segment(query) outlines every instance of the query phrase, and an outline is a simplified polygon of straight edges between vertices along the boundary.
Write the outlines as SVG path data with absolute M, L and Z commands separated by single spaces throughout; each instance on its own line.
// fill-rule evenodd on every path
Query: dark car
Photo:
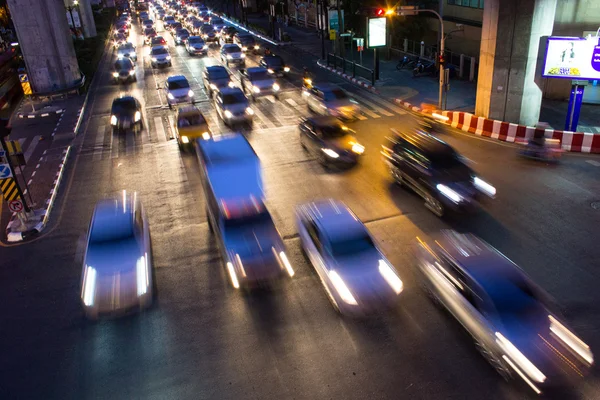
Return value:
M 326 166 L 335 165 L 353 165 L 357 163 L 360 157 L 364 152 L 364 147 L 358 141 L 354 135 L 354 131 L 350 129 L 339 120 L 333 117 L 314 117 L 310 118 L 303 118 L 299 123 L 300 142 L 301 146 L 318 160 L 322 164 Z
M 143 126 L 141 115 L 142 106 L 137 99 L 131 96 L 125 96 L 123 97 L 115 98 L 112 103 L 111 112 L 110 123 L 115 133 L 132 129 L 137 129 L 141 130 Z
M 234 37 L 233 43 L 237 44 L 241 47 L 244 52 L 252 51 L 253 53 L 257 53 L 261 47 L 257 43 L 252 35 L 248 34 L 243 34 L 237 33 Z
M 189 31 L 186 29 L 179 29 L 175 32 L 174 36 L 175 44 L 177 45 L 184 44 L 186 40 L 190 37 Z
M 136 81 L 135 70 L 135 66 L 133 62 L 130 58 L 125 57 L 117 60 L 113 67 L 113 72 L 112 76 L 116 84 L 117 83 L 132 81 Z
M 290 67 L 288 67 L 281 56 L 275 55 L 267 55 L 262 57 L 259 63 L 259 66 L 267 68 L 268 72 L 278 77 L 282 77 L 290 71 Z
M 594 362 L 594 357 L 588 345 L 579 339 L 563 319 L 553 299 L 516 265 L 497 250 L 484 241 L 471 234 L 464 234 L 451 230 L 445 230 L 431 241 L 417 239 L 417 264 L 422 286 L 435 302 L 445 308 L 467 331 L 472 337 L 479 352 L 505 379 L 512 378 L 523 381 L 537 394 L 567 387 L 571 387 L 587 374 Z M 559 398 L 569 398 L 563 393 Z
M 200 35 L 205 41 L 206 42 L 218 42 L 218 38 L 216 33 L 212 25 L 206 24 L 204 24 L 200 29 Z
M 158 46 L 166 46 L 167 44 L 166 40 L 161 36 L 156 36 L 152 38 L 151 39 L 150 45 L 151 47 Z
M 418 130 L 411 130 L 404 132 L 393 130 L 394 136 L 387 138 L 388 143 L 383 145 L 382 153 L 396 183 L 410 187 L 425 200 L 425 206 L 437 216 L 442 217 L 448 210 L 457 211 L 467 211 L 475 209 L 480 192 L 494 198 L 497 189 L 476 175 L 472 169 L 466 165 L 461 156 L 449 145 L 428 133 Z
M 280 86 L 276 81 L 274 76 L 268 73 L 267 69 L 260 67 L 253 67 L 240 70 L 242 90 L 251 96 L 254 101 L 258 97 L 268 95 L 272 95 L 277 99 L 279 99 Z
M 169 25 L 169 29 L 173 35 L 174 35 L 176 31 L 183 28 L 182 24 L 179 22 L 175 22 Z
M 230 26 L 226 26 L 220 30 L 220 35 L 222 43 L 233 43 L 233 39 L 234 35 L 238 32 L 234 27 Z
M 219 89 L 233 85 L 230 75 L 226 68 L 222 66 L 215 65 L 207 67 L 203 72 L 203 80 L 206 91 L 211 95 L 214 91 L 218 91 Z
M 189 55 L 206 55 L 208 50 L 208 45 L 203 41 L 201 37 L 197 36 L 189 36 L 185 43 L 185 47 Z

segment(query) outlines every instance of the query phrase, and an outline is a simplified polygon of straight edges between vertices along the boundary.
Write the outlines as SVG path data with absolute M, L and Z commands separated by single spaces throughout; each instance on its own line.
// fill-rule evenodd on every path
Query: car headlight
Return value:
M 189 90 L 188 93 L 188 97 L 192 97 L 194 96 L 194 92 L 191 90 Z
M 282 251 L 279 254 L 279 258 L 291 278 L 292 277 L 295 275 L 295 272 L 292 267 L 291 264 L 288 259 L 286 254 Z
M 123 59 L 124 55 L 123 57 L 123 54 L 118 54 L 117 57 L 119 60 Z
M 141 113 L 140 111 L 136 111 L 134 115 L 134 122 L 136 122 L 140 121 L 141 117 Z
M 129 70 L 129 75 L 131 76 L 135 75 L 135 70 L 131 70 L 130 72 Z
M 496 332 L 495 334 L 496 338 L 496 342 L 511 360 L 515 362 L 519 368 L 523 370 L 523 372 L 533 380 L 541 383 L 546 380 L 546 376 L 527 358 L 507 339 L 500 333 Z
M 119 76 L 119 73 L 117 72 L 113 72 L 113 77 L 115 77 L 115 78 Z
M 333 285 L 343 301 L 351 305 L 357 305 L 357 302 L 348 288 L 342 279 L 336 271 L 332 271 L 328 274 Z
M 241 55 L 241 58 L 245 58 L 246 56 L 243 52 Z
M 380 259 L 379 262 L 379 271 L 382 276 L 394 291 L 396 294 L 400 294 L 403 289 L 403 284 L 399 277 L 390 265 L 384 260 Z
M 248 107 L 247 109 L 246 107 L 246 111 L 245 109 L 246 114 L 250 115 L 254 115 L 254 110 L 252 108 Z
M 225 57 L 229 60 L 233 59 L 234 58 L 230 55 L 228 55 Z
M 457 192 L 442 184 L 437 184 L 436 187 L 442 194 L 451 200 L 455 203 L 460 203 L 463 199 L 464 198 L 457 193 Z
M 86 306 L 92 306 L 94 302 L 95 291 L 96 287 L 96 280 L 97 274 L 96 270 L 92 267 L 86 265 L 84 276 L 83 288 L 81 296 L 83 301 Z
M 274 91 L 279 91 L 280 89 L 280 88 L 279 84 L 275 83 L 274 83 L 272 87 Z
M 567 347 L 571 349 L 590 365 L 594 363 L 594 358 L 589 346 L 582 341 L 556 319 L 550 315 L 548 317 L 550 321 L 550 331 L 560 339 Z
M 260 88 L 256 86 L 252 86 L 252 91 L 255 93 L 260 93 Z
M 351 146 L 352 145 L 351 149 L 353 153 L 359 154 L 359 155 L 364 153 L 365 148 L 361 144 L 354 142 L 350 142 Z
M 211 83 L 210 85 L 209 83 L 209 87 L 213 90 L 217 90 L 217 86 L 216 85 Z
M 166 60 L 171 60 L 171 56 L 169 54 L 167 57 L 166 55 Z
M 168 99 L 172 100 L 174 99 L 174 95 L 172 93 L 168 93 L 167 95 Z
M 328 156 L 332 158 L 338 158 L 339 156 L 340 155 L 336 152 L 328 148 L 322 148 L 321 150 Z
M 184 144 L 188 144 L 189 142 L 189 138 L 186 136 L 182 136 L 181 139 Z
M 288 66 L 284 67 L 284 72 L 289 72 L 290 71 L 290 67 L 286 67 Z
M 243 52 L 244 51 L 247 51 L 249 49 L 246 47 L 242 47 Z
M 204 49 L 208 49 L 208 45 L 204 45 L 203 48 Z
M 147 253 L 145 255 L 139 258 L 136 263 L 137 290 L 137 295 L 140 296 L 144 295 L 147 291 L 149 283 Z
M 116 126 L 118 122 L 118 120 L 116 116 L 115 115 L 111 115 L 110 122 L 112 126 Z
M 209 140 L 211 136 L 209 132 L 203 132 L 202 134 L 202 138 L 205 140 Z
M 233 81 L 229 81 L 228 86 L 232 88 L 236 85 L 234 83 Z
M 224 114 L 226 118 L 230 118 L 234 116 L 233 115 L 229 110 L 225 110 Z
M 478 177 L 474 177 L 473 179 L 473 183 L 477 189 L 478 189 L 486 194 L 491 197 L 494 197 L 496 194 L 496 188 L 491 185 Z
M 274 72 L 274 70 L 269 68 L 268 70 L 267 68 L 268 73 L 273 74 Z
M 259 45 L 255 45 L 254 48 L 254 50 L 258 50 L 260 48 Z
M 152 57 L 152 61 L 155 62 L 157 62 L 158 59 L 156 57 Z

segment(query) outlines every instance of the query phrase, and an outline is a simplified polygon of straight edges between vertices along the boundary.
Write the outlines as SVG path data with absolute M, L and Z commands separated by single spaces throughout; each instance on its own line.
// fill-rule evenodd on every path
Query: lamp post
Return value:
M 79 4 L 79 0 L 73 0 L 73 1 L 72 5 L 67 6 L 66 8 L 70 14 L 72 27 L 76 35 L 77 28 L 76 26 L 74 17 L 73 12 L 74 9 L 78 8 Z M 80 14 L 78 11 L 78 18 L 80 22 L 80 28 L 83 28 Z

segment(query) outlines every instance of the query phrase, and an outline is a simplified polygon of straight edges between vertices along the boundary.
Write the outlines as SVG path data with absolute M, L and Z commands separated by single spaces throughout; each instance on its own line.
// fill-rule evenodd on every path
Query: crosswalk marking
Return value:
M 365 94 L 369 99 L 378 104 L 381 106 L 393 111 L 397 114 L 401 115 L 405 115 L 407 112 L 401 108 L 385 100 L 379 98 L 375 96 L 372 96 L 368 94 Z
M 102 156 L 104 148 L 105 133 L 106 129 L 106 125 L 100 125 L 98 127 L 95 144 L 94 147 L 93 160 L 96 161 L 102 159 Z
M 157 133 L 157 137 L 159 142 L 166 142 L 167 140 L 164 127 L 162 122 L 162 118 L 160 117 L 155 117 L 154 120 L 155 125 L 155 129 Z
M 361 111 L 369 116 L 373 118 L 380 118 L 381 116 L 365 107 L 361 107 Z
M 36 147 L 39 142 L 41 135 L 36 135 L 32 140 L 30 143 L 28 148 L 24 155 L 25 161 L 27 163 Z
M 357 119 L 361 120 L 365 120 L 368 118 L 363 115 L 359 115 L 358 114 Z
M 285 101 L 293 107 L 298 107 L 298 105 L 293 99 L 289 98 L 285 99 Z
M 175 137 L 175 133 L 174 130 L 175 124 L 174 117 L 171 115 L 169 115 L 168 118 L 168 127 L 166 128 L 167 136 L 167 140 L 168 140 Z
M 115 159 L 119 157 L 119 137 L 118 133 L 112 132 L 111 131 L 110 138 L 111 158 Z
M 394 114 L 389 112 L 377 105 L 356 94 L 352 94 L 353 97 L 355 97 L 361 102 L 372 108 L 374 110 L 386 116 L 393 116 Z
M 276 127 L 274 123 L 270 121 L 270 119 L 265 116 L 263 112 L 258 109 L 258 107 L 253 107 L 253 109 L 255 113 L 255 115 L 259 117 L 264 124 L 265 124 L 267 128 L 274 128 Z

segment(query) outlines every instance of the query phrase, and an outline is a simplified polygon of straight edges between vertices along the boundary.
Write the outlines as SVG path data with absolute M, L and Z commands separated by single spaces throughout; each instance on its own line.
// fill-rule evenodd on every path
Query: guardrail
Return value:
M 72 94 L 81 94 L 81 90 L 85 85 L 86 79 L 85 75 L 81 75 L 83 76 L 70 87 L 61 90 L 43 93 L 36 93 L 30 96 L 34 100 L 53 100 L 65 98 Z
M 331 53 L 327 53 L 327 66 L 332 66 L 337 69 L 337 68 L 341 68 L 344 73 L 352 73 L 352 77 L 354 78 L 357 76 L 365 79 L 371 82 L 371 85 L 375 86 L 375 75 L 374 70 L 367 68 L 362 65 L 350 60 L 343 58 Z

